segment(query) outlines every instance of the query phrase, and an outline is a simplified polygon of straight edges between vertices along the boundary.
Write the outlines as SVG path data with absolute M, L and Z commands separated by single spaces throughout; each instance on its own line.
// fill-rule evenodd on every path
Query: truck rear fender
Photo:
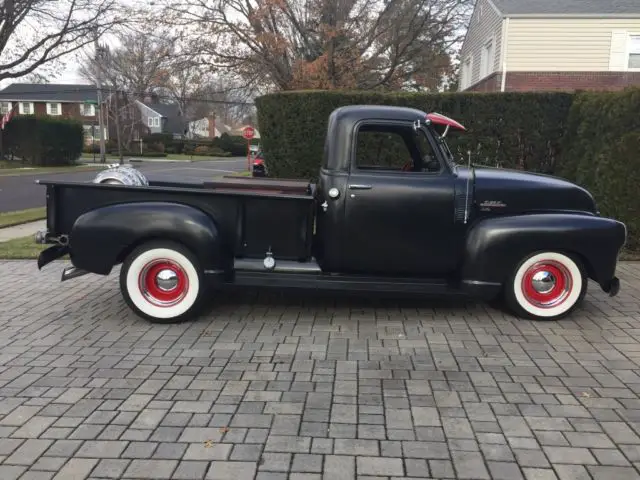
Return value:
M 110 273 L 114 265 L 121 263 L 129 252 L 145 241 L 162 239 L 176 241 L 188 248 L 196 255 L 205 270 L 225 270 L 230 257 L 224 254 L 223 244 L 218 227 L 213 219 L 201 210 L 187 205 L 168 202 L 137 202 L 110 205 L 87 212 L 78 217 L 73 226 L 69 238 L 69 247 L 73 264 L 78 268 L 94 273 L 106 275 Z
M 493 217 L 481 220 L 470 228 L 465 243 L 465 254 L 461 274 L 462 283 L 468 287 L 479 286 L 501 286 L 513 272 L 515 267 L 524 257 L 537 251 L 557 251 L 572 255 L 581 261 L 588 276 L 607 291 L 614 276 L 618 255 L 626 240 L 626 228 L 623 223 L 607 218 L 581 213 L 537 213 L 514 216 Z

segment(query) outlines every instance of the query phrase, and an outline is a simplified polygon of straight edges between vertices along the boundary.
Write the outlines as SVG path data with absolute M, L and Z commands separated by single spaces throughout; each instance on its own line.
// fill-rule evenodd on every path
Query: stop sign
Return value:
M 250 140 L 254 138 L 255 133 L 255 129 L 251 126 L 248 126 L 243 129 L 243 133 L 242 134 L 245 139 Z

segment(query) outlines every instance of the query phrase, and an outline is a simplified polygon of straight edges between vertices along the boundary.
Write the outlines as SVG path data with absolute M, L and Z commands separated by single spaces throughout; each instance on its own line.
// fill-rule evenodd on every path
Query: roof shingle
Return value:
M 15 101 L 19 100 L 40 102 L 44 101 L 73 102 L 81 103 L 88 101 L 97 101 L 97 90 L 94 85 L 72 84 L 38 84 L 14 83 L 0 91 L 0 100 L 11 100 Z
M 631 15 L 638 14 L 640 17 L 640 0 L 491 0 L 504 16 L 517 15 L 532 15 L 536 14 L 547 15 L 567 15 L 571 14 L 586 15 Z

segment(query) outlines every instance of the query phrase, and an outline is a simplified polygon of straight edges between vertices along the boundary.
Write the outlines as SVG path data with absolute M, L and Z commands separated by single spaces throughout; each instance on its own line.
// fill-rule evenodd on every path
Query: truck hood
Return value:
M 513 170 L 485 167 L 474 167 L 474 188 L 475 204 L 481 214 L 488 212 L 500 214 L 508 214 L 529 212 L 558 211 L 581 211 L 596 214 L 597 210 L 593 196 L 585 189 L 571 182 L 552 176 Z

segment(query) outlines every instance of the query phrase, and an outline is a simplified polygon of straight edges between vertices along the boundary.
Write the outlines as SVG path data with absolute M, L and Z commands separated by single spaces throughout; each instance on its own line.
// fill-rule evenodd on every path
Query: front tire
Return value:
M 196 257 L 186 248 L 177 243 L 165 241 L 154 241 L 142 245 L 133 250 L 124 261 L 120 273 L 120 288 L 126 303 L 137 315 L 154 323 L 170 323 L 183 321 L 195 316 L 202 302 L 204 282 L 202 272 Z
M 533 254 L 524 259 L 515 269 L 505 285 L 505 300 L 507 305 L 516 315 L 526 318 L 545 320 L 557 320 L 570 314 L 582 301 L 586 293 L 588 280 L 583 267 L 579 261 L 559 252 L 546 251 Z

